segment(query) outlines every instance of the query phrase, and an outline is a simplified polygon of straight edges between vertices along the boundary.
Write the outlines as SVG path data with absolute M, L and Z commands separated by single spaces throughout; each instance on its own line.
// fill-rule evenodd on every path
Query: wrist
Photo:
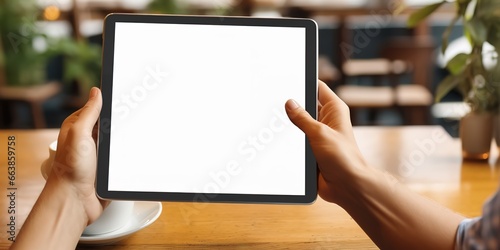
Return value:
M 380 189 L 394 188 L 398 185 L 398 181 L 392 176 L 372 167 L 364 166 L 351 173 L 349 178 L 345 178 L 345 182 L 343 186 L 344 189 L 341 193 L 337 202 L 336 203 L 342 207 L 348 212 L 353 209 L 358 209 L 361 207 L 371 206 L 366 203 L 371 203 L 381 194 L 388 194 Z
M 77 225 L 83 225 L 82 230 L 91 222 L 85 208 L 85 202 L 82 198 L 77 189 L 67 180 L 63 178 L 58 178 L 51 174 L 47 180 L 46 184 L 42 192 L 41 196 L 50 196 L 52 205 L 61 208 L 71 207 L 71 213 L 75 216 Z
M 42 246 L 46 249 L 69 249 L 73 248 L 77 245 L 79 238 L 89 221 L 82 204 L 74 190 L 69 184 L 59 179 L 53 177 L 49 177 L 46 184 L 24 224 L 23 225 L 15 242 L 12 246 L 12 249 L 36 249 Z

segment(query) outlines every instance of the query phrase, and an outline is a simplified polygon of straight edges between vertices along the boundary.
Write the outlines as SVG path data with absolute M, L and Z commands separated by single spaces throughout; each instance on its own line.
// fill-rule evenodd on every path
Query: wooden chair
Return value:
M 19 87 L 7 86 L 5 71 L 4 67 L 0 63 L 0 104 L 4 107 L 0 111 L 0 122 L 5 123 L 5 120 L 16 120 L 16 114 L 13 114 L 12 110 L 13 104 L 18 103 L 26 104 L 30 107 L 34 128 L 45 128 L 46 126 L 45 117 L 43 113 L 43 103 L 60 92 L 61 90 L 61 84 L 57 82 L 51 82 L 34 86 L 24 87 Z M 0 53 L 2 53 L 2 45 L 0 41 Z M 1 125 L 9 126 L 10 124 L 0 124 Z
M 18 87 L 0 86 L 0 103 L 6 105 L 7 109 L 12 108 L 14 103 L 20 103 L 29 105 L 34 128 L 45 128 L 46 126 L 45 117 L 43 111 L 43 103 L 54 96 L 59 93 L 61 89 L 61 85 L 57 82 L 49 82 L 49 83 L 37 85 L 38 86 L 22 87 Z M 17 118 L 16 114 L 12 114 L 12 112 L 7 111 L 4 116 L 16 116 L 12 119 L 16 120 Z
M 424 125 L 429 124 L 430 118 L 430 107 L 433 102 L 433 96 L 430 90 L 431 71 L 430 66 L 432 61 L 435 44 L 432 38 L 427 37 L 404 37 L 392 39 L 386 43 L 381 53 L 382 58 L 357 60 L 348 60 L 343 66 L 343 73 L 348 77 L 371 76 L 375 81 L 374 86 L 360 86 L 344 85 L 337 88 L 336 91 L 340 98 L 344 100 L 351 109 L 351 117 L 353 124 L 357 124 L 356 116 L 359 109 L 368 109 L 372 111 L 372 116 L 370 120 L 373 122 L 373 112 L 382 109 L 397 108 L 402 116 L 405 125 Z M 407 74 L 411 76 L 411 83 L 402 83 L 403 75 Z M 384 79 L 389 81 L 389 86 L 381 86 L 380 82 Z
M 433 60 L 433 56 L 435 48 L 435 43 L 432 37 L 428 36 L 422 36 L 418 37 L 401 37 L 392 39 L 388 41 L 382 50 L 381 55 L 390 60 L 396 60 L 403 61 L 409 66 L 408 70 L 411 80 L 408 84 L 401 82 L 401 78 L 395 80 L 395 104 L 401 111 L 405 124 L 410 125 L 424 125 L 429 124 L 430 118 L 430 108 L 433 103 L 433 96 L 431 92 L 431 81 L 432 71 L 431 67 Z M 394 76 L 401 76 L 399 74 Z
M 357 119 L 358 111 L 362 109 L 367 109 L 369 116 L 369 122 L 374 123 L 377 114 L 379 110 L 393 108 L 395 105 L 396 96 L 392 86 L 382 86 L 381 82 L 386 78 L 387 80 L 394 72 L 394 62 L 383 58 L 379 58 L 375 59 L 350 59 L 344 63 L 342 69 L 347 80 L 358 77 L 370 77 L 374 82 L 372 86 L 342 85 L 336 88 L 335 90 L 338 96 L 349 106 L 351 113 L 351 120 L 354 125 L 358 125 L 359 123 Z

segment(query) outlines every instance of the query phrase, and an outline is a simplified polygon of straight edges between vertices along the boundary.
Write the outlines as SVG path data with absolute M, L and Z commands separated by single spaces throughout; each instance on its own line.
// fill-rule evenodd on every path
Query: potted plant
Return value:
M 489 157 L 490 148 L 493 130 L 493 118 L 499 107 L 499 98 L 500 68 L 499 64 L 489 68 L 485 67 L 483 59 L 487 56 L 496 58 L 500 49 L 500 1 L 496 0 L 455 0 L 456 13 L 454 18 L 443 34 L 442 53 L 446 51 L 450 34 L 453 27 L 458 21 L 462 20 L 465 34 L 472 48 L 469 54 L 461 53 L 450 60 L 446 66 L 450 73 L 437 87 L 435 97 L 437 103 L 451 90 L 457 88 L 461 93 L 465 102 L 471 107 L 471 112 L 462 118 L 460 124 L 460 134 L 464 159 L 470 159 L 483 160 Z M 411 15 L 408 21 L 408 26 L 415 26 L 449 1 L 442 1 L 422 8 Z M 491 44 L 495 49 L 493 53 L 485 52 L 484 47 L 485 43 Z

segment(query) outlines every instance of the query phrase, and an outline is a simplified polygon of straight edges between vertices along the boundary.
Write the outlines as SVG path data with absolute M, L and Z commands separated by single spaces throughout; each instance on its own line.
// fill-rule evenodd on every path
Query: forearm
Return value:
M 361 175 L 346 194 L 340 205 L 349 213 L 370 237 L 381 249 L 453 249 L 457 227 L 464 217 L 432 201 L 409 190 L 398 182 L 390 175 L 371 168 L 369 172 Z
M 66 184 L 56 180 L 52 181 L 49 179 L 26 221 L 22 227 L 20 233 L 11 249 L 73 249 L 76 247 L 79 237 L 86 226 L 88 220 L 81 202 L 78 200 L 71 187 L 65 186 Z

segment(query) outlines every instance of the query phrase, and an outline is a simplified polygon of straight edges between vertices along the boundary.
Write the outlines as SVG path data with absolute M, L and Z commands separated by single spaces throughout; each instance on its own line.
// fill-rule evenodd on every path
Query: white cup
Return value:
M 97 235 L 109 233 L 119 229 L 125 226 L 130 219 L 133 213 L 134 201 L 112 201 L 104 210 L 100 217 L 95 221 L 91 224 L 86 227 L 82 235 Z M 57 149 L 57 141 L 53 141 L 49 146 L 49 158 L 42 163 L 41 170 L 42 176 L 47 180 L 49 174 L 51 170 L 55 157 Z
M 125 226 L 128 222 L 133 213 L 134 203 L 133 201 L 112 201 L 105 209 L 99 218 L 91 224 L 86 227 L 82 235 L 97 235 L 109 233 L 119 229 Z
M 41 173 L 45 180 L 49 179 L 48 178 L 48 174 L 50 173 L 57 149 L 57 141 L 53 141 L 49 146 L 49 158 L 45 160 L 42 164 L 41 169 Z

